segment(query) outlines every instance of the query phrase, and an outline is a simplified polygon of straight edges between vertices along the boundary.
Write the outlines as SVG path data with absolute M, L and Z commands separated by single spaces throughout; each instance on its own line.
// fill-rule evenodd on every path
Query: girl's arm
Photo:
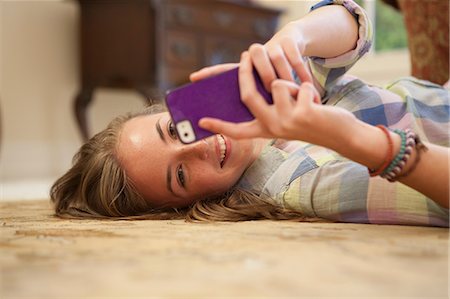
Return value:
M 261 78 L 267 90 L 271 91 L 271 84 L 277 77 L 294 82 L 292 71 L 295 65 L 299 79 L 303 82 L 312 82 L 311 70 L 302 61 L 302 56 L 328 58 L 339 56 L 355 48 L 358 37 L 358 24 L 354 16 L 343 5 L 329 5 L 312 11 L 300 19 L 289 23 L 277 32 L 265 45 L 253 44 L 248 51 Z M 225 71 L 238 66 L 238 64 L 228 63 L 204 68 L 191 74 L 190 81 L 197 81 Z
M 253 44 L 248 51 L 256 69 L 258 72 L 267 90 L 271 91 L 271 82 L 278 78 L 286 80 L 294 81 L 292 74 L 292 69 L 295 68 L 299 77 L 302 82 L 312 82 L 311 70 L 308 68 L 303 68 L 302 57 L 312 57 L 331 58 L 339 56 L 350 51 L 356 47 L 356 43 L 358 39 L 358 24 L 353 15 L 344 7 L 340 5 L 329 5 L 312 11 L 300 19 L 287 24 L 268 41 L 265 45 L 257 44 Z
M 428 150 L 420 152 L 420 158 L 413 171 L 406 176 L 397 180 L 427 196 L 443 207 L 449 209 L 449 169 L 450 149 L 445 147 L 426 143 Z M 371 169 L 378 169 L 382 164 L 385 157 L 388 146 L 387 139 L 384 133 L 378 128 L 365 123 L 354 118 L 349 120 L 341 127 L 337 128 L 337 134 L 340 134 L 345 142 L 335 148 L 331 148 L 347 158 L 364 165 Z M 411 155 L 399 176 L 411 170 L 416 161 L 416 156 L 418 153 L 417 147 Z M 394 142 L 394 153 L 398 153 L 400 146 L 400 137 L 397 133 L 390 132 L 391 137 Z
M 328 5 L 312 11 L 299 20 L 289 23 L 267 43 L 268 47 L 272 43 L 278 44 L 278 41 L 286 38 L 290 38 L 296 42 L 303 56 L 312 56 L 324 58 L 329 58 L 338 56 L 347 52 L 355 48 L 358 37 L 358 24 L 354 17 L 344 6 L 338 5 Z
M 205 129 L 235 138 L 252 138 L 256 137 L 277 138 L 292 140 L 300 140 L 329 148 L 350 159 L 366 166 L 371 169 L 378 169 L 386 158 L 389 147 L 385 133 L 378 128 L 358 120 L 353 114 L 342 108 L 320 104 L 320 96 L 312 84 L 307 82 L 299 86 L 286 80 L 276 79 L 271 86 L 274 105 L 268 105 L 257 90 L 252 73 L 253 65 L 249 54 L 245 52 L 241 58 L 239 72 L 239 81 L 242 100 L 256 118 L 252 121 L 236 124 L 208 118 L 202 119 L 199 124 Z M 400 181 L 429 197 L 445 208 L 449 208 L 449 149 L 430 144 L 427 151 L 421 153 L 421 158 L 414 171 Z M 391 138 L 393 142 L 393 153 L 399 153 L 401 138 L 397 133 L 389 132 Z M 400 175 L 410 170 L 416 159 L 417 150 L 413 150 L 412 154 Z

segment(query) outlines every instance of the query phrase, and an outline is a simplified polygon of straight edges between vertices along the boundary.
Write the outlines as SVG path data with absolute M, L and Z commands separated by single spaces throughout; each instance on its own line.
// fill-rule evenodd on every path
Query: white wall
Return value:
M 0 5 L 0 87 L 2 134 L 0 153 L 0 179 L 2 183 L 20 180 L 29 180 L 45 178 L 52 180 L 65 171 L 69 166 L 73 155 L 81 143 L 72 114 L 72 102 L 78 87 L 78 10 L 77 1 L 2 1 Z M 101 90 L 95 94 L 95 100 L 90 110 L 90 116 L 94 132 L 100 131 L 113 116 L 126 111 L 139 109 L 143 102 L 138 95 L 125 91 Z M 393 61 L 383 64 L 372 57 L 366 60 L 368 65 L 360 64 L 354 73 L 359 74 L 369 80 L 374 79 L 376 83 L 382 83 L 396 76 L 409 74 L 409 67 L 405 52 L 383 58 L 388 60 L 393 57 Z M 296 19 L 304 14 L 313 2 L 309 1 L 266 1 L 260 1 L 265 5 L 285 8 L 287 14 L 282 20 L 282 24 L 289 20 Z M 370 72 L 366 70 L 376 66 L 378 71 Z
M 82 144 L 72 114 L 72 102 L 78 87 L 78 7 L 76 1 L 9 1 L 0 3 L 1 77 L 1 88 L 2 136 L 0 154 L 0 178 L 3 182 L 12 180 L 55 177 L 66 170 L 76 149 Z M 99 131 L 115 115 L 142 106 L 143 101 L 132 92 L 101 90 L 95 94 L 95 100 L 90 110 L 93 131 Z
M 2 2 L 1 18 L 2 28 L 1 34 L 2 46 L 2 85 L 1 99 L 2 118 L 1 179 L 8 179 L 41 176 L 49 176 L 57 170 L 57 162 L 63 153 L 64 139 L 60 136 L 73 135 L 74 131 L 72 126 L 63 125 L 67 117 L 64 112 L 68 108 L 69 98 L 74 91 L 77 79 L 73 70 L 77 62 L 74 56 L 75 38 L 75 7 L 63 3 L 41 2 Z

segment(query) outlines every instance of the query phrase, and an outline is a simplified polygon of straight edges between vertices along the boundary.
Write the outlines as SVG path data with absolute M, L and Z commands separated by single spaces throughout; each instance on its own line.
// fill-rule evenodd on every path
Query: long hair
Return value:
M 54 204 L 56 216 L 67 218 L 94 218 L 127 219 L 185 219 L 189 221 L 239 221 L 263 219 L 289 220 L 306 220 L 300 213 L 283 208 L 272 203 L 268 198 L 243 190 L 233 188 L 224 194 L 213 198 L 201 199 L 190 206 L 182 209 L 155 209 L 140 195 L 133 183 L 122 168 L 116 156 L 116 149 L 121 130 L 127 121 L 136 117 L 165 111 L 165 107 L 160 105 L 154 105 L 141 112 L 117 117 L 102 131 L 94 136 L 80 148 L 73 158 L 72 167 L 52 185 L 50 192 L 51 199 Z

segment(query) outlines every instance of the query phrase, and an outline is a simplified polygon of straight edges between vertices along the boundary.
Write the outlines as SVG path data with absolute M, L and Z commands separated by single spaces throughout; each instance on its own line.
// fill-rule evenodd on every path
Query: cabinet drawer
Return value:
M 249 36 L 253 36 L 258 42 L 263 43 L 267 42 L 273 35 L 276 31 L 278 24 L 278 19 L 271 16 L 257 15 L 252 18 L 246 19 L 247 25 L 243 28 L 247 28 Z
M 224 63 L 237 62 L 239 61 L 241 53 L 248 48 L 251 43 L 250 41 L 240 41 L 239 39 L 235 39 L 217 36 L 208 36 L 204 41 L 204 55 L 203 59 L 202 64 L 206 66 Z
M 178 87 L 185 84 L 190 82 L 189 77 L 189 75 L 193 72 L 197 70 L 197 69 L 182 68 L 172 67 L 167 67 L 164 71 L 162 78 L 163 82 L 167 83 L 162 87 L 167 90 L 176 87 Z
M 207 2 L 203 1 L 192 1 L 188 0 L 178 1 L 166 1 L 166 5 L 164 10 L 165 20 L 166 24 L 170 27 L 173 28 L 177 27 L 186 29 L 193 28 L 203 28 L 208 25 L 207 22 L 207 17 L 208 13 L 205 6 Z
M 264 42 L 268 40 L 275 31 L 277 24 L 277 18 L 269 13 L 257 10 L 252 10 L 246 7 L 233 6 L 222 2 L 222 5 L 217 5 L 217 8 L 209 10 L 209 28 L 214 31 L 221 32 L 231 35 L 238 36 L 251 39 L 255 42 Z
M 164 54 L 166 60 L 169 65 L 176 66 L 195 67 L 198 63 L 198 43 L 195 35 L 188 32 L 181 32 L 172 30 L 166 31 Z
M 252 39 L 255 42 L 263 42 L 268 40 L 274 32 L 277 26 L 279 11 L 258 8 L 251 6 L 224 1 L 194 0 L 166 0 L 165 13 L 165 17 L 166 25 L 171 28 L 178 28 L 186 30 L 200 30 L 204 32 L 239 36 Z

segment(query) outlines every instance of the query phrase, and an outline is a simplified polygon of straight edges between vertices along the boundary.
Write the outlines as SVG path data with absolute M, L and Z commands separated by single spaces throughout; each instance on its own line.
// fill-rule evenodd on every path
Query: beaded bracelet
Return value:
M 382 173 L 390 164 L 390 163 L 393 159 L 393 143 L 392 139 L 388 130 L 385 126 L 381 125 L 377 125 L 376 127 L 380 128 L 385 134 L 388 140 L 388 147 L 385 159 L 382 164 L 378 169 L 368 169 L 369 173 L 371 177 L 374 177 Z
M 381 176 L 385 175 L 391 172 L 399 163 L 403 158 L 405 154 L 406 148 L 406 135 L 405 131 L 397 130 L 392 131 L 397 134 L 401 137 L 401 143 L 399 152 L 397 154 L 386 169 L 382 172 Z
M 387 179 L 391 182 L 397 180 L 398 176 L 402 171 L 404 167 L 407 163 L 411 155 L 412 151 L 416 144 L 415 140 L 416 136 L 411 130 L 408 129 L 404 131 L 394 130 L 394 132 L 401 136 L 401 144 L 400 149 L 398 153 L 387 168 L 380 176 Z
M 428 149 L 422 142 L 419 137 L 420 136 L 415 135 L 414 138 L 416 152 L 416 156 L 414 162 L 406 172 L 400 175 L 398 175 L 392 180 L 394 181 L 407 176 L 413 172 L 417 166 L 420 161 L 421 155 L 421 151 L 426 152 Z

